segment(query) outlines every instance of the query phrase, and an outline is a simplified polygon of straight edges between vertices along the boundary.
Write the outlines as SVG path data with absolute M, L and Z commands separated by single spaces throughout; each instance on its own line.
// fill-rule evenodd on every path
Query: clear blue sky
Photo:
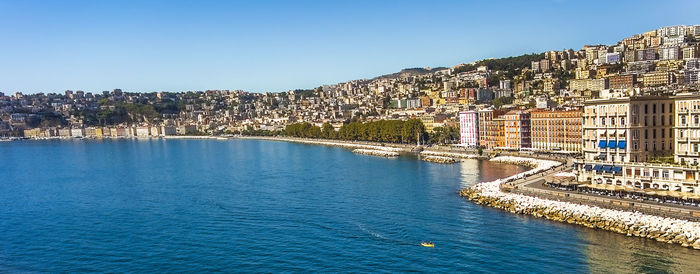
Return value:
M 0 92 L 61 92 L 67 89 L 98 92 L 115 88 L 138 92 L 219 89 L 241 89 L 258 92 L 306 88 L 395 72 L 407 67 L 448 66 L 480 59 L 567 48 L 579 49 L 583 44 L 600 43 L 611 44 L 627 36 L 667 25 L 700 24 L 699 1 L 502 1 L 187 1 L 55 1 L 0 1 Z

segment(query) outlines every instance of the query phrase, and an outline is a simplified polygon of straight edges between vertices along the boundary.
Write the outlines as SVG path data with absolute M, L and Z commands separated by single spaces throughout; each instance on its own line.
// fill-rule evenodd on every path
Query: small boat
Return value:
M 434 243 L 432 242 L 421 242 L 421 246 L 426 247 L 432 247 L 430 248 L 434 247 Z

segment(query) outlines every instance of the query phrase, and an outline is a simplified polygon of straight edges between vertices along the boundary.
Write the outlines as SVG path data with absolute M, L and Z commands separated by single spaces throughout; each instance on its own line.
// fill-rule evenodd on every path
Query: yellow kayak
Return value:
M 432 247 L 430 248 L 434 247 L 434 243 L 430 242 L 421 242 L 421 246 L 426 247 Z

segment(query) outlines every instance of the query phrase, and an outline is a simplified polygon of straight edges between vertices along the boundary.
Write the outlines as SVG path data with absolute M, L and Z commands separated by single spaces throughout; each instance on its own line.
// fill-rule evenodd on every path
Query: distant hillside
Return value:
M 530 54 L 526 54 L 518 56 L 514 56 L 502 58 L 487 59 L 468 64 L 463 64 L 455 66 L 454 73 L 457 73 L 469 71 L 476 69 L 479 66 L 486 65 L 490 70 L 494 70 L 510 72 L 527 67 L 530 67 L 532 61 L 538 61 L 544 58 L 544 53 L 534 53 Z
M 423 74 L 433 73 L 437 71 L 447 69 L 446 67 L 438 67 L 434 68 L 408 68 L 404 69 L 399 72 L 380 76 L 373 79 L 387 79 L 405 77 L 410 76 L 425 75 Z

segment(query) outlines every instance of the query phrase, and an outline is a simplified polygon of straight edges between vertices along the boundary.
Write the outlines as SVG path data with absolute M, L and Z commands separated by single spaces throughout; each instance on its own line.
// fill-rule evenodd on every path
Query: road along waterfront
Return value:
M 658 241 L 700 249 L 700 223 L 691 221 L 672 218 L 668 218 L 635 212 L 610 209 L 587 205 L 545 199 L 519 194 L 505 192 L 502 188 L 502 184 L 513 187 L 509 183 L 532 176 L 540 176 L 559 171 L 554 169 L 564 164 L 560 162 L 509 156 L 491 158 L 491 161 L 507 162 L 532 166 L 534 169 L 506 178 L 493 181 L 480 183 L 460 191 L 460 195 L 476 203 L 505 210 L 514 213 L 531 215 L 561 222 L 581 225 L 591 228 L 601 229 L 631 236 L 650 238 Z

